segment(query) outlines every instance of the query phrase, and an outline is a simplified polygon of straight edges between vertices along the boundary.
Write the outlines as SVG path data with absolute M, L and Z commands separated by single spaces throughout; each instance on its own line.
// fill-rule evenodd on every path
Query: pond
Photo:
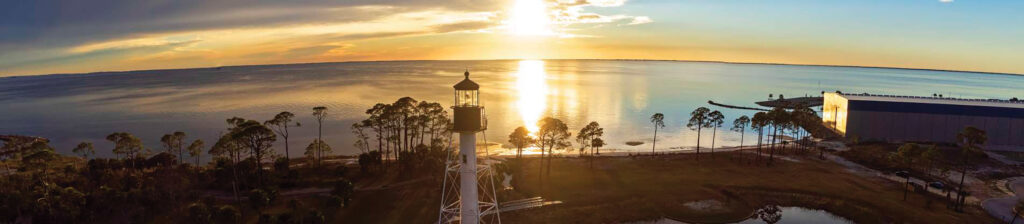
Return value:
M 742 224 L 760 224 L 764 223 L 783 224 L 851 224 L 855 222 L 835 215 L 823 210 L 814 209 L 799 207 L 791 207 L 767 206 L 764 208 L 757 210 L 752 217 L 743 221 L 737 223 Z M 686 222 L 679 221 L 667 218 L 664 218 L 656 220 L 648 221 L 630 222 L 633 224 L 685 224 Z

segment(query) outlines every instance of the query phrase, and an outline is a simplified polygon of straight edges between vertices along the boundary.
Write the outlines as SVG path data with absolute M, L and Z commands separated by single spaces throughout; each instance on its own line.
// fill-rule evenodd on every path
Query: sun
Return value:
M 509 30 L 512 34 L 519 35 L 529 35 L 533 36 L 538 35 L 550 35 L 553 33 L 550 29 L 550 20 L 544 0 L 516 0 L 512 10 L 512 15 L 509 24 Z

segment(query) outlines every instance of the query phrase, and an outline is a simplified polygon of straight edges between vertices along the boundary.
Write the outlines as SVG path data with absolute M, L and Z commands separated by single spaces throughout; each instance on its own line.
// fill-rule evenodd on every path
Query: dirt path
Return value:
M 1021 198 L 1019 194 L 1024 191 L 1024 177 L 1015 177 L 999 181 L 997 187 L 1006 194 L 1005 197 L 993 198 L 985 200 L 980 205 L 991 215 L 996 218 L 1004 221 L 1009 222 L 1014 214 L 1012 212 L 1012 208 Z M 1024 219 L 1018 217 L 1013 224 L 1024 224 Z

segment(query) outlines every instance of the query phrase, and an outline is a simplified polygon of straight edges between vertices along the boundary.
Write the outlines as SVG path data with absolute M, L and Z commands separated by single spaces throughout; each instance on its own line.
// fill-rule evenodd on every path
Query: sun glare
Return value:
M 548 88 L 546 81 L 546 74 L 544 70 L 544 62 L 537 60 L 525 60 L 519 62 L 518 71 L 515 75 L 516 81 L 516 89 L 518 93 L 517 107 L 524 126 L 533 134 L 539 130 L 537 123 L 546 109 Z
M 513 7 L 511 20 L 509 26 L 511 33 L 518 35 L 549 35 L 553 33 L 549 28 L 549 16 L 543 0 L 516 0 L 515 4 Z

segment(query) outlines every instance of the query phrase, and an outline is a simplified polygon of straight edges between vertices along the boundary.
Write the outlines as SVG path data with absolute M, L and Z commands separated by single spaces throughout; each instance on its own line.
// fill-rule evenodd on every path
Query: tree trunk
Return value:
M 711 158 L 714 158 L 714 153 L 716 138 L 717 131 L 717 127 L 718 126 L 714 127 L 713 132 L 712 142 L 711 149 Z
M 655 152 L 656 140 L 658 127 L 659 126 L 655 125 L 654 135 L 654 139 L 652 145 L 652 156 L 653 156 Z
M 702 127 L 701 129 L 702 124 L 698 124 L 698 136 L 696 150 L 696 160 L 699 160 L 700 150 L 700 141 L 701 133 Z

